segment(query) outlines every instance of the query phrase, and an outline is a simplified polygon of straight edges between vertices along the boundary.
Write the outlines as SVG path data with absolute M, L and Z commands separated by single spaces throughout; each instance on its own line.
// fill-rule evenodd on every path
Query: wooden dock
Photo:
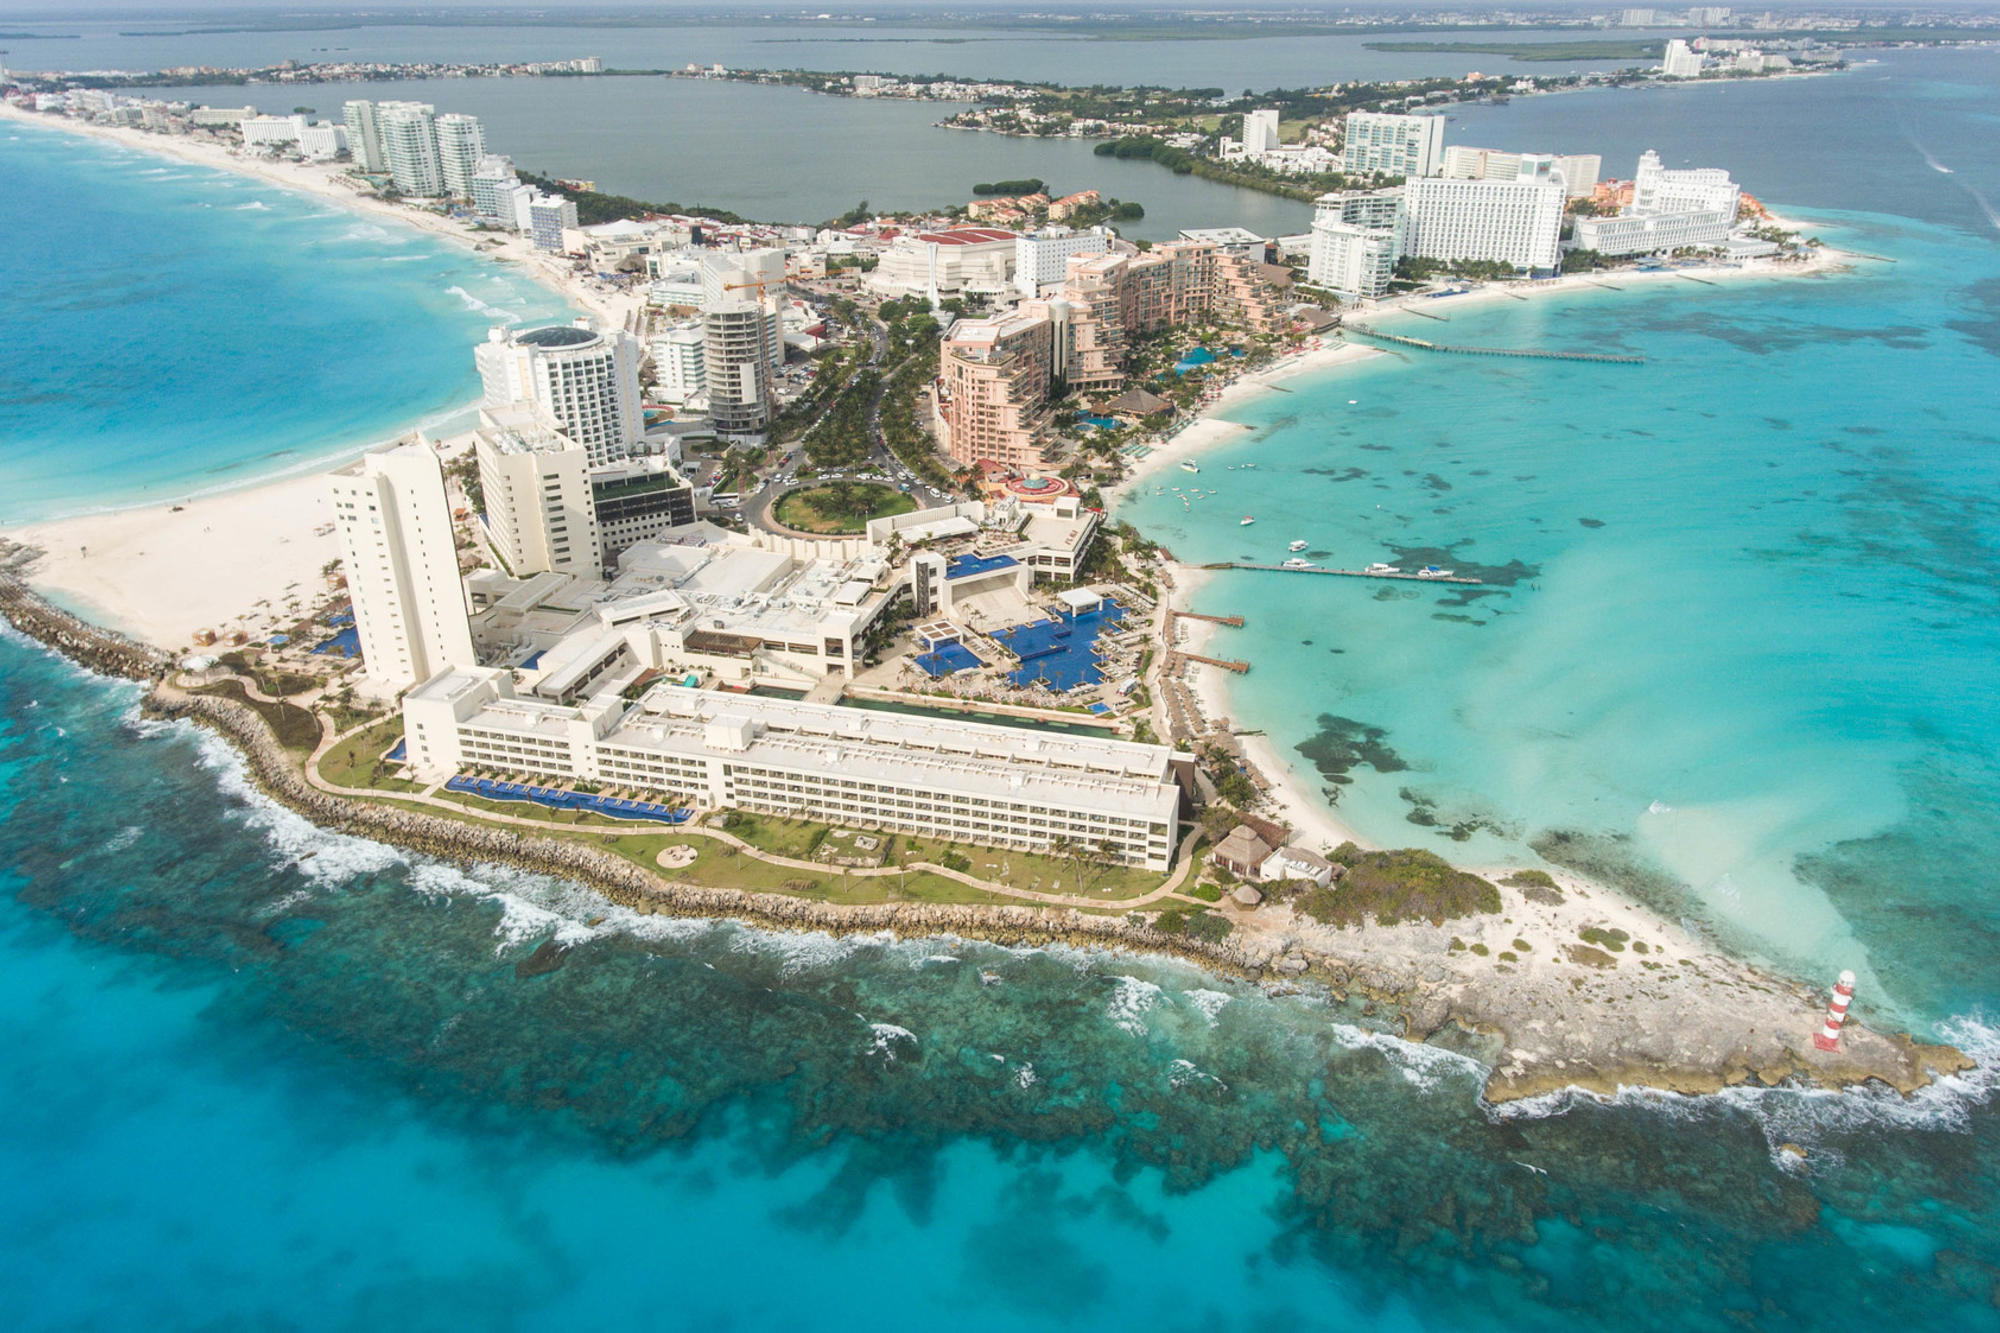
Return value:
M 1185 611 L 1173 611 L 1174 615 L 1181 618 L 1241 628 L 1244 624 L 1244 618 L 1240 615 L 1222 616 L 1210 615 Z
M 1309 574 L 1352 578 L 1412 581 L 1427 584 L 1446 584 L 1476 586 L 1484 584 L 1481 579 L 1458 576 L 1427 576 L 1411 572 L 1377 572 L 1316 567 L 1307 568 L 1240 562 L 1220 562 L 1201 566 L 1208 570 L 1249 570 L 1295 574 Z
M 1250 668 L 1250 662 L 1243 660 L 1221 659 L 1186 652 L 1174 651 L 1171 655 L 1172 660 L 1169 665 L 1169 671 L 1177 668 L 1180 663 L 1191 662 L 1219 667 L 1239 674 L 1246 673 Z
M 1619 364 L 1645 364 L 1645 357 L 1638 355 L 1580 352 L 1527 348 L 1502 348 L 1455 346 L 1436 343 L 1423 339 L 1382 332 L 1364 325 L 1350 323 L 1343 326 L 1345 332 L 1419 350 L 1452 354 L 1557 360 Z

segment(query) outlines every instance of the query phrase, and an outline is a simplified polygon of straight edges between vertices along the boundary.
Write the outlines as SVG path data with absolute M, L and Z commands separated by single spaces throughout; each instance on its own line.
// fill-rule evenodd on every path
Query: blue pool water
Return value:
M 1022 664 L 1008 675 L 1011 683 L 1020 688 L 1039 683 L 1057 694 L 1080 685 L 1100 683 L 1103 677 L 1096 656 L 1096 640 L 1119 625 L 1124 612 L 1116 603 L 1107 600 L 1088 612 L 1066 612 L 1058 617 L 1006 628 L 992 635 L 1019 658 Z
M 350 626 L 341 630 L 316 645 L 311 651 L 316 654 L 335 654 L 351 658 L 359 655 L 360 647 L 357 627 Z
M 654 821 L 679 824 L 691 817 L 691 811 L 658 803 L 598 795 L 516 782 L 454 775 L 444 783 L 447 789 L 495 801 L 529 803 L 555 810 L 598 814 L 614 818 Z
M 963 670 L 976 669 L 983 664 L 979 657 L 959 642 L 947 641 L 913 658 L 917 665 L 935 680 Z
M 951 556 L 946 563 L 946 580 L 956 580 L 1014 567 L 1019 563 L 1013 557 L 1005 555 L 982 556 L 970 554 Z
M 492 321 L 546 321 L 567 312 L 550 291 L 438 238 L 242 177 L 11 120 L 1 126 L 0 257 L 0 413 L 1 523 L 186 497 L 316 466 L 417 423 L 448 419 L 478 397 L 471 351 Z

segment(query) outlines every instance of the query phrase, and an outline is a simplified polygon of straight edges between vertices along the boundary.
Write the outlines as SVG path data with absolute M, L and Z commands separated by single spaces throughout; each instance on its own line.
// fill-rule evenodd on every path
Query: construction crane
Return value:
M 727 284 L 723 285 L 722 290 L 726 292 L 750 288 L 757 289 L 761 298 L 765 293 L 765 289 L 771 285 L 784 286 L 785 279 L 761 279 L 756 281 Z

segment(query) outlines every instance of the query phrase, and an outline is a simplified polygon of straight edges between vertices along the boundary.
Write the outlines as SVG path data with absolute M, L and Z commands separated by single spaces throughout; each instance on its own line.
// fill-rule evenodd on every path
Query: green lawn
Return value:
M 419 789 L 418 785 L 390 775 L 388 765 L 379 759 L 404 732 L 401 716 L 394 716 L 366 730 L 338 742 L 321 758 L 319 771 L 322 777 L 337 786 L 353 789 L 373 789 L 385 791 L 414 791 Z
M 910 512 L 916 508 L 916 502 L 909 494 L 883 484 L 836 481 L 823 486 L 791 492 L 779 499 L 774 515 L 780 524 L 796 530 L 830 535 L 860 533 L 871 519 Z

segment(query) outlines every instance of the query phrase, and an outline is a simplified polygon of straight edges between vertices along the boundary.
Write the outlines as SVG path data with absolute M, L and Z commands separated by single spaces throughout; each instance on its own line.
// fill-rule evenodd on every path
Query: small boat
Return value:
M 1401 572 L 1399 567 L 1380 562 L 1369 564 L 1363 572 L 1372 575 L 1386 575 L 1397 574 Z
M 1293 540 L 1289 545 L 1288 549 L 1293 552 L 1301 551 L 1307 548 L 1309 543 L 1303 539 Z
M 1281 568 L 1289 570 L 1306 570 L 1319 568 L 1319 566 L 1302 558 L 1292 557 L 1282 562 Z
M 1417 577 L 1428 579 L 1440 579 L 1452 577 L 1454 570 L 1444 569 L 1430 564 L 1417 572 Z
M 1200 469 L 1196 464 L 1191 461 L 1182 461 L 1178 466 L 1184 471 L 1193 474 L 1199 473 Z
M 1249 526 L 1255 522 L 1254 517 L 1246 515 L 1240 519 L 1239 526 Z

